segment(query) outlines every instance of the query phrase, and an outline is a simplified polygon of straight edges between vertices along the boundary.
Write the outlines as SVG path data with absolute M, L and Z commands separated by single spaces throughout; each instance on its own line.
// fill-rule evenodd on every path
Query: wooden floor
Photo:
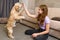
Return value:
M 7 35 L 6 34 L 6 30 L 4 26 L 7 24 L 0 24 L 0 40 L 34 40 L 30 37 L 32 36 L 25 35 L 24 32 L 25 30 L 30 29 L 30 28 L 21 24 L 17 23 L 15 28 L 14 29 L 14 34 L 13 32 L 15 39 L 9 39 Z M 48 40 L 58 40 L 54 38 L 50 36 L 49 36 Z

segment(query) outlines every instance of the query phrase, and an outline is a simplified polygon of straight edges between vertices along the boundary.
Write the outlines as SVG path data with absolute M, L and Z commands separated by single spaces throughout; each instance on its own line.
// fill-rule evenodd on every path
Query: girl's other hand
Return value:
M 36 37 L 40 34 L 38 33 L 34 33 L 33 32 L 32 37 Z

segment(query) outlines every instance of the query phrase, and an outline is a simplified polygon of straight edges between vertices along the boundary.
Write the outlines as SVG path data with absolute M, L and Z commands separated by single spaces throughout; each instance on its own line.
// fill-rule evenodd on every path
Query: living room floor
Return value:
M 25 30 L 30 29 L 32 29 L 28 27 L 19 23 L 17 23 L 15 28 L 14 29 L 14 34 L 13 32 L 15 39 L 11 39 L 7 37 L 9 36 L 6 35 L 6 30 L 4 26 L 7 24 L 0 24 L 0 40 L 34 40 L 31 38 L 32 37 L 24 34 Z M 49 35 L 48 40 L 58 40 L 54 38 L 50 36 Z

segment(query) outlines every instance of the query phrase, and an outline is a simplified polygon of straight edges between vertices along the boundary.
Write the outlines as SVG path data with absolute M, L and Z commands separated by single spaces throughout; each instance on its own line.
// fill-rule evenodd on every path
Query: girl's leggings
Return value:
M 45 31 L 46 30 L 40 29 L 35 30 L 37 29 L 28 29 L 30 30 L 26 30 L 25 33 L 27 35 L 32 35 L 33 33 L 37 33 Z M 49 35 L 47 34 L 43 34 L 45 35 L 40 35 L 32 39 L 37 40 L 47 40 Z

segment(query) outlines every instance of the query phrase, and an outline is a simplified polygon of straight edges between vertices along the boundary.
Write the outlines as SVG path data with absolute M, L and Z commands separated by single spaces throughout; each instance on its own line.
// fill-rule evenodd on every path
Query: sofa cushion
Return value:
M 60 17 L 52 17 L 54 18 L 50 18 L 53 20 L 60 21 Z
M 51 20 L 50 21 L 50 27 L 52 28 L 60 31 L 60 22 L 59 21 Z

